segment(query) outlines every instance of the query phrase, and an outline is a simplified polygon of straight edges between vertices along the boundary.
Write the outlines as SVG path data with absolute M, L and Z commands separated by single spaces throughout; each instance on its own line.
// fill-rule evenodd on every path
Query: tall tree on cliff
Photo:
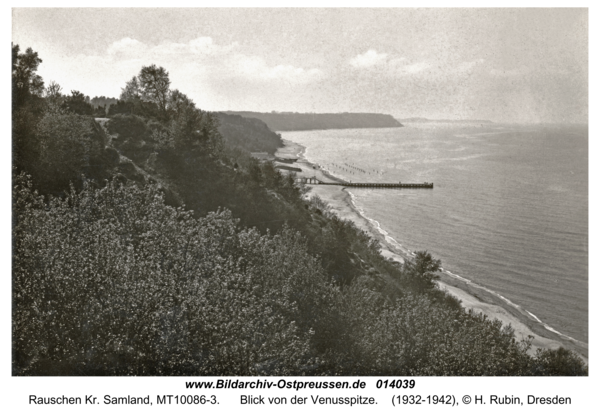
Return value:
M 166 119 L 167 103 L 169 98 L 170 86 L 169 73 L 162 67 L 158 67 L 153 64 L 153 65 L 142 67 L 138 77 L 139 86 L 141 90 L 143 99 L 153 102 L 157 105 L 162 114 Z
M 170 93 L 170 82 L 168 72 L 162 67 L 158 67 L 154 64 L 142 67 L 139 74 L 131 79 L 122 90 L 120 100 L 133 103 L 134 111 L 137 115 L 153 115 L 152 107 L 155 105 L 159 112 L 161 117 L 166 120 L 168 118 L 167 109 Z M 151 103 L 149 108 L 145 103 Z
M 44 81 L 36 72 L 42 60 L 38 57 L 38 53 L 29 48 L 21 54 L 19 45 L 12 45 L 12 125 L 13 159 L 14 165 L 21 169 L 35 161 L 36 147 L 33 139 L 35 127 L 45 108 L 45 104 L 42 95 L 44 91 Z
M 13 112 L 24 106 L 31 97 L 41 97 L 44 89 L 44 83 L 42 78 L 36 72 L 40 63 L 42 63 L 42 59 L 38 58 L 38 53 L 29 48 L 24 53 L 20 53 L 20 49 L 19 45 L 12 45 L 12 78 L 13 100 Z
M 403 269 L 405 274 L 409 279 L 412 285 L 416 288 L 418 292 L 422 292 L 436 288 L 436 281 L 440 278 L 437 274 L 441 268 L 441 260 L 434 259 L 431 254 L 426 251 L 417 251 L 413 260 L 405 261 Z

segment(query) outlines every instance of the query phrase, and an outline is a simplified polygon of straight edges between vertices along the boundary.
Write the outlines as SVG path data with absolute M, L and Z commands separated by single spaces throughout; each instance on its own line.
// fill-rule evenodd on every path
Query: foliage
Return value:
M 144 118 L 136 115 L 122 114 L 118 114 L 110 119 L 106 125 L 107 129 L 110 134 L 116 134 L 120 140 L 132 139 L 137 140 L 142 140 L 151 135 L 151 130 L 148 126 Z
M 120 98 L 122 101 L 133 102 L 145 101 L 155 104 L 161 117 L 166 118 L 167 104 L 170 93 L 169 85 L 170 86 L 169 74 L 166 70 L 153 64 L 153 65 L 142 67 L 138 75 L 133 77 L 122 90 Z
M 217 129 L 217 122 L 216 118 L 206 112 L 197 109 L 193 101 L 184 94 L 177 90 L 172 90 L 169 96 L 167 112 L 168 111 L 170 121 L 170 131 L 173 144 L 180 150 L 190 147 L 199 146 L 205 146 L 209 144 L 213 138 L 219 137 Z
M 108 110 L 108 114 L 106 114 L 110 117 L 119 114 L 133 114 L 134 109 L 133 103 L 131 102 L 126 101 L 122 100 L 117 100 L 117 102 L 111 105 Z
M 107 111 L 106 104 L 103 106 L 97 106 L 93 111 L 93 116 L 97 118 L 105 118 L 107 115 Z
M 124 100 L 117 100 L 117 102 L 109 107 L 108 112 L 109 117 L 119 114 L 133 114 L 150 118 L 158 118 L 159 114 L 158 107 L 154 103 L 141 100 L 140 98 L 135 98 L 126 101 Z
M 59 84 L 52 80 L 45 89 L 44 94 L 46 101 L 49 107 L 56 108 L 61 107 L 64 101 L 64 97 L 62 94 L 62 88 Z
M 142 99 L 142 93 L 140 85 L 137 76 L 135 76 L 127 82 L 125 86 L 122 90 L 120 96 L 120 101 L 132 101 Z
M 169 73 L 162 67 L 157 67 L 155 64 L 143 67 L 142 68 L 138 76 L 140 87 L 144 98 L 157 104 L 160 110 L 165 114 L 170 91 L 169 86 L 170 86 Z
M 418 291 L 421 292 L 432 289 L 436 287 L 435 281 L 439 279 L 439 277 L 436 273 L 441 269 L 441 261 L 433 259 L 430 253 L 426 251 L 417 251 L 415 255 L 414 259 L 405 261 L 404 266 L 404 270 L 405 279 L 408 279 L 409 284 L 415 286 Z
M 289 229 L 274 237 L 260 235 L 256 230 L 236 231 L 236 222 L 226 210 L 195 220 L 189 212 L 165 206 L 159 191 L 151 186 L 141 189 L 112 182 L 99 191 L 87 185 L 80 194 L 72 190 L 67 198 L 51 200 L 47 206 L 32 190 L 31 182 L 22 174 L 17 178 L 14 194 L 16 218 L 14 261 L 14 302 L 13 327 L 15 370 L 19 374 L 222 374 L 255 375 L 265 372 L 272 374 L 298 374 L 303 366 L 310 364 L 310 341 L 314 332 L 311 328 L 319 310 L 313 306 L 324 296 L 314 289 L 322 279 L 317 262 L 308 256 L 301 238 Z M 328 292 L 322 283 L 319 291 Z
M 70 97 L 67 97 L 64 101 L 64 106 L 66 110 L 72 113 L 80 115 L 87 115 L 92 116 L 94 113 L 94 109 L 90 102 L 89 96 L 86 96 L 82 93 L 78 91 L 73 90 Z
M 25 105 L 29 99 L 33 96 L 41 97 L 44 89 L 44 83 L 42 78 L 36 72 L 42 60 L 38 55 L 38 53 L 29 48 L 24 53 L 20 53 L 20 49 L 19 45 L 12 45 L 12 81 L 13 103 L 13 111 Z
M 587 368 L 583 360 L 578 356 L 561 346 L 557 349 L 538 349 L 536 353 L 537 367 L 537 375 L 556 376 L 574 376 L 587 375 L 588 373 Z
M 46 107 L 42 98 L 44 83 L 42 78 L 36 72 L 42 60 L 31 48 L 27 48 L 26 53 L 21 53 L 19 45 L 12 45 L 12 126 L 13 148 L 13 159 L 16 164 L 22 166 L 35 162 L 37 149 L 35 144 L 31 138 L 36 125 Z
M 100 156 L 104 149 L 105 139 L 103 132 L 93 119 L 84 116 L 58 111 L 47 111 L 36 125 L 35 140 L 39 156 L 39 163 L 34 169 L 37 178 L 48 186 L 52 187 L 54 191 L 68 187 L 69 181 L 77 180 L 81 174 L 85 172 L 94 164 L 94 160 Z
M 111 105 L 116 104 L 118 100 L 115 98 L 106 97 L 102 95 L 103 96 L 96 96 L 91 99 L 90 102 L 95 108 L 99 108 L 103 107 L 106 109 L 110 107 Z

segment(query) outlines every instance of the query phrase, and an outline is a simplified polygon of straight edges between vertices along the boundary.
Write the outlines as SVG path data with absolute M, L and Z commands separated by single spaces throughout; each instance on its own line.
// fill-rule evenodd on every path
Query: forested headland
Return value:
M 339 219 L 319 198 L 305 199 L 307 189 L 269 163 L 252 159 L 248 151 L 269 151 L 279 137 L 258 121 L 244 121 L 199 109 L 184 92 L 171 88 L 167 69 L 153 65 L 141 67 L 138 75 L 123 82 L 122 95 L 103 118 L 88 113 L 80 92 L 64 93 L 57 83 L 46 83 L 36 72 L 42 60 L 35 51 L 12 46 L 13 229 L 12 286 L 12 375 L 557 375 L 587 375 L 587 367 L 579 357 L 565 349 L 531 351 L 530 339 L 516 339 L 510 327 L 463 309 L 459 301 L 437 288 L 436 281 L 441 262 L 424 251 L 402 266 L 381 257 L 379 244 L 350 222 Z
M 289 131 L 312 130 L 337 129 L 366 128 L 391 128 L 400 127 L 404 126 L 390 115 L 373 113 L 301 113 L 289 112 L 274 112 L 266 113 L 243 111 L 226 111 L 227 114 L 238 115 L 248 118 L 256 118 L 266 123 L 269 128 L 274 131 Z

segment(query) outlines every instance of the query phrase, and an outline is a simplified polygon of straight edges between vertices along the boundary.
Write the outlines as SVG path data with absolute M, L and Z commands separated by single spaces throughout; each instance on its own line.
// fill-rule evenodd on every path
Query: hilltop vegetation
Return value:
M 101 107 L 104 111 L 105 115 L 107 114 L 109 109 L 111 105 L 116 104 L 118 100 L 116 98 L 112 98 L 103 96 L 98 97 L 98 95 L 90 100 L 90 104 L 96 108 Z
M 288 131 L 311 130 L 334 129 L 365 128 L 387 128 L 402 127 L 402 124 L 389 115 L 372 113 L 341 113 L 323 114 L 309 113 L 277 112 L 265 113 L 241 111 L 242 112 L 226 111 L 227 114 L 239 115 L 243 117 L 261 119 L 272 131 Z
M 13 48 L 13 141 L 15 150 L 13 188 L 13 262 L 12 367 L 14 375 L 560 375 L 586 375 L 584 362 L 567 350 L 541 351 L 531 357 L 529 339 L 516 340 L 510 327 L 464 310 L 456 299 L 438 290 L 435 281 L 440 262 L 424 252 L 402 267 L 381 257 L 378 243 L 349 222 L 338 219 L 320 199 L 305 200 L 306 189 L 298 185 L 292 175 L 283 175 L 270 163 L 258 163 L 243 148 L 255 150 L 253 140 L 233 148 L 220 133 L 218 115 L 198 109 L 184 93 L 171 89 L 167 70 L 153 65 L 141 68 L 140 74 L 126 83 L 116 107 L 128 110 L 112 114 L 104 126 L 67 105 L 59 89 L 49 90 L 35 71 L 42 60 L 30 48 L 22 54 L 17 46 Z

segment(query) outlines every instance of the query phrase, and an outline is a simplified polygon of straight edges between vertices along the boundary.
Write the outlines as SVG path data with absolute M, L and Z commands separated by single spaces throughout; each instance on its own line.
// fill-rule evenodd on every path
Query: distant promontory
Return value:
M 274 131 L 289 131 L 310 130 L 333 129 L 370 128 L 386 128 L 403 127 L 401 123 L 390 115 L 374 113 L 307 113 L 285 112 L 273 112 L 267 113 L 243 111 L 225 111 L 226 114 L 233 114 L 248 118 L 256 118 L 266 123 L 269 128 Z
M 494 122 L 489 120 L 467 119 L 452 120 L 448 119 L 430 119 L 418 117 L 413 117 L 415 118 L 410 118 L 400 119 L 401 122 L 410 123 L 449 123 L 462 124 L 466 123 L 483 124 L 491 124 Z

